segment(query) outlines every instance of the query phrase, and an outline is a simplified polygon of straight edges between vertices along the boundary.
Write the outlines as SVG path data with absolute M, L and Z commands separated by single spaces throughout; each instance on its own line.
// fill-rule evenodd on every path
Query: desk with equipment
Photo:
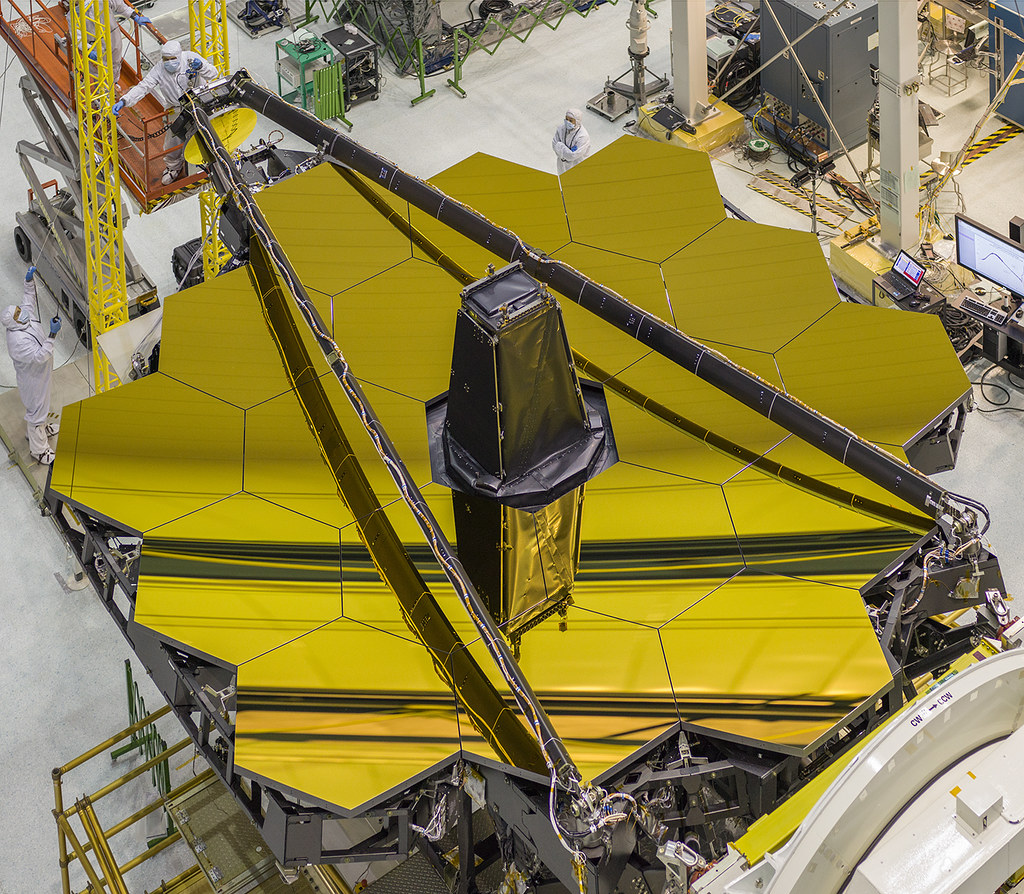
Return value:
M 957 263 L 1004 290 L 1008 294 L 994 304 L 979 300 L 968 289 L 955 300 L 957 307 L 983 325 L 982 353 L 985 358 L 1011 373 L 1024 376 L 1024 247 L 1020 242 L 1003 236 L 961 214 L 956 214 Z M 1019 218 L 1011 222 L 1011 232 L 1020 233 Z
M 325 40 L 309 32 L 300 31 L 295 34 L 293 40 L 284 39 L 276 41 L 276 69 L 278 77 L 278 93 L 287 101 L 292 102 L 308 110 L 314 105 L 314 71 L 330 65 L 333 59 L 333 51 Z M 285 90 L 285 84 L 294 89 Z

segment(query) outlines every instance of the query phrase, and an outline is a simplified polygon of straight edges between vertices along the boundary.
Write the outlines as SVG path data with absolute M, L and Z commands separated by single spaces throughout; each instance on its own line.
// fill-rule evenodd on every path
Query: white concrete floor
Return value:
M 0 777 L 6 785 L 0 803 L 0 894 L 59 891 L 49 771 L 126 724 L 122 664 L 130 651 L 89 590 L 66 593 L 53 574 L 65 571 L 65 551 L 54 527 L 32 506 L 30 489 L 16 468 L 0 468 L 0 651 L 5 722 L 0 729 Z M 599 8 L 586 20 L 570 17 L 556 33 L 539 28 L 525 45 L 510 41 L 493 57 L 475 54 L 465 66 L 466 99 L 445 88 L 446 74 L 430 79 L 438 93 L 413 108 L 419 85 L 389 71 L 379 100 L 352 108 L 353 137 L 419 175 L 428 177 L 475 152 L 486 152 L 540 170 L 554 171 L 550 136 L 568 106 L 583 108 L 605 81 L 628 68 L 623 4 Z M 1016 480 L 1024 454 L 1024 393 L 1010 388 L 1012 406 L 1022 409 L 970 417 L 957 470 L 940 476 L 942 484 L 988 503 L 994 519 L 990 535 L 1012 593 L 1024 579 L 1024 553 L 1018 544 L 1022 518 Z M 1024 213 L 1020 176 L 1024 159 L 1024 136 L 971 165 L 959 178 L 968 212 L 1002 232 L 1009 216 Z M 173 247 L 199 234 L 198 209 L 194 199 L 128 223 L 127 238 L 165 300 L 174 301 L 170 256 Z M 36 136 L 16 88 L 21 66 L 5 46 L 0 115 L 0 143 L 8 159 L 9 175 L 0 179 L 0 234 L 12 232 L 15 211 L 25 207 L 26 186 L 14 164 L 13 143 Z M 809 230 L 809 220 L 745 188 L 751 170 L 728 151 L 714 164 L 722 192 L 759 221 Z M 950 99 L 925 86 L 921 94 L 948 115 L 935 131 L 935 149 L 957 149 L 987 101 L 987 84 L 980 73 L 971 71 L 971 90 Z M 273 36 L 252 40 L 230 25 L 232 61 L 275 87 Z M 0 239 L 0 287 L 16 303 L 25 269 L 8 235 Z M 669 70 L 668 4 L 657 0 L 662 15 L 652 24 L 649 68 L 658 74 Z M 596 151 L 619 137 L 624 120 L 614 124 L 589 113 L 585 119 Z M 68 788 L 74 795 L 97 788 L 113 772 L 101 762 Z M 57 340 L 57 365 L 83 357 L 67 327 Z M 170 859 L 135 881 L 150 886 L 178 870 Z M 144 792 L 134 792 L 110 807 L 109 819 L 135 810 Z M 13 386 L 13 373 L 6 352 L 0 352 L 0 394 Z M 143 679 L 143 689 L 151 708 L 160 705 L 160 695 Z M 172 10 L 172 0 L 158 0 L 151 15 Z M 139 846 L 137 839 L 118 845 L 126 853 Z M 44 296 L 40 313 L 53 314 Z M 976 380 L 988 364 L 970 370 Z M 164 735 L 178 738 L 172 722 Z M 864 147 L 853 154 L 863 164 Z

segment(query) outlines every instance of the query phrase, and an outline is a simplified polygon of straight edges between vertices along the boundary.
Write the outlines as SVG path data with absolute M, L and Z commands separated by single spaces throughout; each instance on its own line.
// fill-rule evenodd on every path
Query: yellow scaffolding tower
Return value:
M 226 21 L 226 0 L 190 0 L 189 7 L 191 47 L 214 65 L 222 77 L 230 74 Z M 210 183 L 199 191 L 204 279 L 208 281 L 219 273 L 222 248 L 219 233 L 220 199 Z
M 94 371 L 94 387 L 97 392 L 108 390 L 121 383 L 98 342 L 98 336 L 128 320 L 116 127 L 112 109 L 114 97 L 109 33 L 110 13 L 108 0 L 72 0 L 70 8 L 73 56 L 73 94 L 78 123 L 86 272 Z

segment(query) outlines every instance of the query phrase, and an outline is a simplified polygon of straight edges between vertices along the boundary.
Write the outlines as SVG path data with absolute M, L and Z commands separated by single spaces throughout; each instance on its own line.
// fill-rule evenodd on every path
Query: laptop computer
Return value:
M 883 275 L 886 285 L 886 291 L 890 293 L 894 299 L 899 300 L 915 294 L 924 276 L 925 268 L 916 262 L 904 251 L 900 251 L 893 264 L 892 268 Z

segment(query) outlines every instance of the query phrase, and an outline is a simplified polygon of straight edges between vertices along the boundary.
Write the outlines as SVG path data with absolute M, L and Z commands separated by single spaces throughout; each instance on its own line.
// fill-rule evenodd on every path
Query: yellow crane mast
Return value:
M 93 357 L 94 387 L 98 393 L 116 387 L 120 382 L 97 338 L 128 320 L 118 155 L 118 140 L 113 112 L 114 94 L 109 36 L 110 13 L 108 0 L 70 0 L 73 96 L 78 122 L 84 241 L 86 256 L 86 290 L 88 298 Z
M 191 47 L 214 65 L 222 77 L 230 74 L 226 19 L 226 5 L 224 0 L 190 0 L 189 8 Z M 204 279 L 209 280 L 216 276 L 220 268 L 221 242 L 219 236 L 220 199 L 211 185 L 207 184 L 199 191 Z

